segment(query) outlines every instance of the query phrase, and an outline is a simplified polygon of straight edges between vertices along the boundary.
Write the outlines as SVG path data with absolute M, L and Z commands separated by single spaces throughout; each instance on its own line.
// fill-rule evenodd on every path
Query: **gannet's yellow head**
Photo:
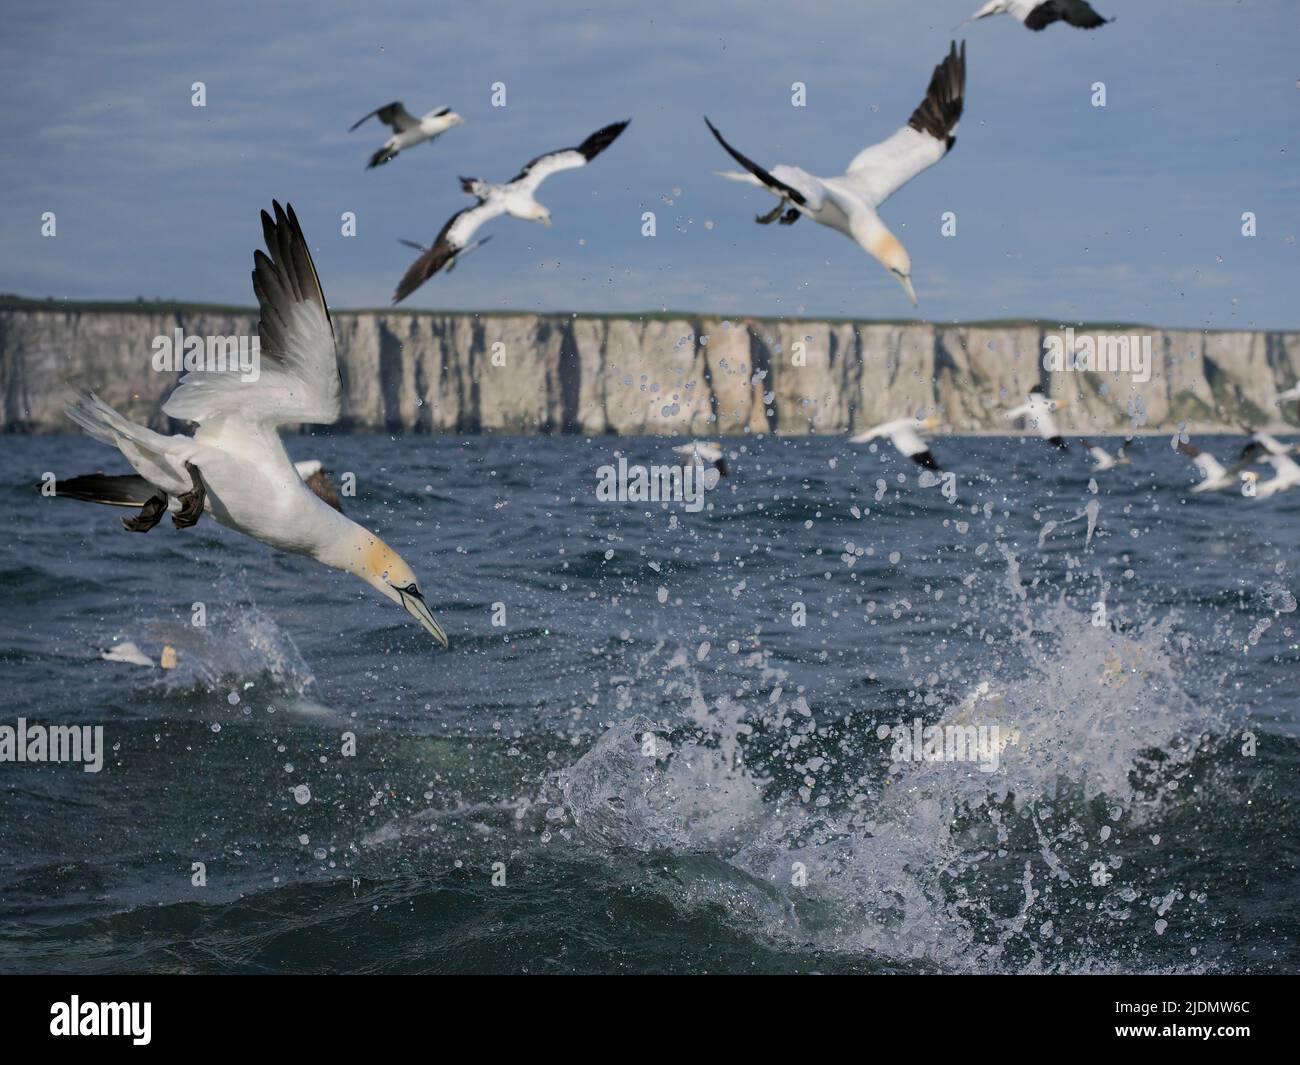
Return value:
M 927 417 L 920 422 L 920 428 L 924 430 L 933 430 L 938 428 L 941 423 L 938 417 L 932 415 Z
M 547 227 L 551 227 L 551 216 L 548 208 L 540 204 L 536 204 L 534 209 L 530 216 L 532 220 L 536 221 Z
M 913 304 L 917 306 L 918 302 L 911 280 L 911 265 L 910 256 L 895 236 L 882 227 L 881 234 L 868 246 L 868 250 L 899 282 Z
M 397 553 L 376 536 L 357 525 L 357 531 L 347 548 L 342 567 L 358 576 L 417 619 L 444 649 L 449 648 L 448 638 L 426 604 L 413 571 Z

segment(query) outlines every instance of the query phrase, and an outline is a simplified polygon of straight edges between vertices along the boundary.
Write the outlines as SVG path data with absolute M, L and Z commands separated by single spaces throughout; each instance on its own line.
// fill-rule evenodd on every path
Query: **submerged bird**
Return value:
M 900 419 L 880 424 L 850 438 L 848 443 L 859 444 L 867 443 L 881 436 L 887 436 L 899 452 L 919 465 L 930 470 L 940 470 L 939 465 L 919 432 L 937 428 L 939 424 L 938 418 L 928 417 L 922 420 L 912 419 Z
M 692 460 L 698 459 L 701 463 L 716 469 L 721 476 L 727 476 L 729 472 L 723 450 L 719 444 L 712 442 L 695 441 L 691 443 L 673 448 L 674 453 L 681 455 L 686 458 Z
M 1093 471 L 1098 472 L 1106 471 L 1121 465 L 1131 464 L 1131 460 L 1126 451 L 1132 438 L 1127 438 L 1114 456 L 1101 447 L 1093 444 L 1086 439 L 1081 439 L 1080 444 L 1094 460 Z
M 1029 394 L 1027 403 L 1004 413 L 1008 420 L 1024 417 L 1027 425 L 1036 429 L 1039 435 L 1058 448 L 1064 450 L 1068 450 L 1068 444 L 1060 434 L 1052 414 L 1067 405 L 1067 401 L 1047 399 L 1040 386 L 1035 386 Z
M 1077 28 L 1094 29 L 1113 21 L 1102 17 L 1084 0 L 991 0 L 961 24 L 960 28 L 976 20 L 1007 12 L 1031 30 L 1038 31 L 1059 20 Z
M 67 405 L 68 416 L 94 438 L 119 449 L 153 492 L 136 517 L 124 523 L 131 531 L 148 532 L 169 509 L 178 529 L 195 525 L 203 515 L 280 550 L 308 555 L 325 565 L 354 574 L 414 616 L 445 649 L 448 638 L 431 613 L 410 567 L 383 541 L 324 502 L 309 489 L 285 451 L 278 429 L 287 423 L 333 424 L 340 415 L 341 389 L 332 321 L 310 253 L 293 208 L 273 203 L 274 217 L 262 211 L 262 227 L 269 255 L 254 251 L 253 285 L 259 304 L 260 376 L 247 382 L 237 373 L 193 372 L 186 374 L 161 409 L 172 418 L 199 423 L 194 435 L 165 435 L 129 421 L 89 391 Z M 122 493 L 137 491 L 134 481 Z
M 911 279 L 911 260 L 906 250 L 879 218 L 876 209 L 903 185 L 943 158 L 955 142 L 955 133 L 963 110 L 966 66 L 964 41 L 959 53 L 954 42 L 947 57 L 934 70 L 926 95 L 905 125 L 888 138 L 857 153 L 843 176 L 819 178 L 796 166 L 778 165 L 767 171 L 733 148 L 706 117 L 704 122 L 721 145 L 746 172 L 719 172 L 719 176 L 764 187 L 778 197 L 778 206 L 755 221 L 768 225 L 779 216 L 782 224 L 792 224 L 803 214 L 848 236 L 882 264 L 900 284 L 915 306 L 917 299 Z
M 436 108 L 418 119 L 406 111 L 402 102 L 396 101 L 370 112 L 351 126 L 349 132 L 354 131 L 373 116 L 394 130 L 392 135 L 379 150 L 374 153 L 367 164 L 367 169 L 374 168 L 391 160 L 403 150 L 423 142 L 433 140 L 450 128 L 464 122 L 463 118 L 448 107 Z
M 472 249 L 471 238 L 483 224 L 503 214 L 549 226 L 551 222 L 549 210 L 535 200 L 534 194 L 543 181 L 553 173 L 584 166 L 607 148 L 629 124 L 629 120 L 609 125 L 592 134 L 578 146 L 542 155 L 525 164 L 521 172 L 504 185 L 492 185 L 475 178 L 460 178 L 462 190 L 476 198 L 477 203 L 456 213 L 446 222 L 433 245 L 413 263 L 399 283 L 392 302 L 398 303 L 444 267 L 450 268 L 456 258 Z

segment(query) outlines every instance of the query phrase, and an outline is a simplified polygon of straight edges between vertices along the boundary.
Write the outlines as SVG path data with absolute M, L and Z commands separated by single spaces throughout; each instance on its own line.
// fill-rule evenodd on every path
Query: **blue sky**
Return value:
M 251 304 L 251 252 L 261 239 L 257 212 L 274 197 L 295 203 L 333 307 L 384 307 L 412 255 L 396 238 L 430 239 L 465 200 L 457 174 L 503 181 L 537 153 L 574 144 L 604 123 L 632 116 L 630 130 L 589 168 L 550 178 L 538 197 L 552 209 L 553 229 L 502 218 L 483 231 L 496 239 L 405 302 L 410 308 L 623 311 L 674 309 L 719 313 L 963 320 L 1020 316 L 1213 328 L 1300 328 L 1300 67 L 1295 58 L 1300 5 L 1290 0 L 1096 0 L 1117 22 L 1091 34 L 1057 25 L 1035 35 L 1004 16 L 968 26 L 968 103 L 954 152 L 887 202 L 881 214 L 910 250 L 921 306 L 914 312 L 890 276 L 843 236 L 804 220 L 792 227 L 754 225 L 769 196 L 711 175 L 729 164 L 700 119 L 706 112 L 733 143 L 762 163 L 794 162 L 815 173 L 839 173 L 853 154 L 905 122 L 959 23 L 979 0 L 599 3 L 194 3 L 44 3 L 6 11 L 0 46 L 0 292 L 72 298 L 155 298 Z M 395 98 L 417 114 L 445 103 L 465 116 L 467 124 L 373 172 L 362 167 L 385 133 L 376 123 L 345 132 L 359 116 Z M 342 212 L 358 214 L 358 236 L 340 235 Z M 206 82 L 207 107 L 191 107 L 191 83 Z M 57 237 L 39 235 L 44 211 L 57 213 Z M 957 236 L 940 236 L 942 212 L 957 213 Z M 492 83 L 506 83 L 507 107 L 490 106 Z M 1241 236 L 1242 212 L 1256 213 L 1258 236 Z M 807 84 L 807 107 L 791 106 L 793 81 Z M 643 211 L 657 213 L 657 236 L 641 236 Z M 1091 85 L 1105 82 L 1107 107 L 1091 106 Z

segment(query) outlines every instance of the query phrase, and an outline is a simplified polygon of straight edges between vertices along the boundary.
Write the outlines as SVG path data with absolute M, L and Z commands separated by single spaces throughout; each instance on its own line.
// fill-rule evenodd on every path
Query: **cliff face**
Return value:
M 630 319 L 557 316 L 336 312 L 334 317 L 344 388 L 344 429 L 443 432 L 726 435 L 745 432 L 840 433 L 923 410 L 939 412 L 950 432 L 1008 431 L 1000 410 L 1019 404 L 1035 383 L 1067 404 L 1058 416 L 1064 430 L 1097 433 L 1142 430 L 1236 431 L 1242 421 L 1284 428 L 1300 424 L 1299 404 L 1278 405 L 1277 394 L 1300 380 L 1300 333 L 1163 331 L 1131 326 L 1122 335 L 1151 336 L 1151 379 L 1141 384 L 1128 372 L 1043 370 L 1045 329 L 1037 325 L 981 326 L 705 319 Z M 255 314 L 143 310 L 69 311 L 24 308 L 0 310 L 0 431 L 71 432 L 61 408 L 68 386 L 91 387 L 130 417 L 164 429 L 158 407 L 178 376 L 151 368 L 152 339 L 182 329 L 188 335 L 255 336 Z

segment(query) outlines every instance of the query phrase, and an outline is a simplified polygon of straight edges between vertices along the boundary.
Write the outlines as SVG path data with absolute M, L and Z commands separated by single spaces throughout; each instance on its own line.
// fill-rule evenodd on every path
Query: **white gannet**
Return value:
M 954 42 L 947 57 L 935 68 L 925 97 L 904 126 L 888 138 L 857 153 L 843 176 L 822 179 L 794 166 L 776 165 L 768 172 L 730 146 L 706 116 L 705 121 L 717 141 L 747 172 L 718 172 L 720 176 L 766 188 L 780 199 L 776 209 L 755 219 L 761 224 L 768 224 L 780 215 L 782 224 L 793 224 L 801 214 L 848 236 L 890 271 L 914 305 L 918 302 L 911 280 L 911 259 L 902 245 L 881 220 L 876 210 L 903 185 L 943 158 L 955 142 L 955 133 L 963 110 L 965 79 L 965 43 L 959 53 Z
M 1243 426 L 1243 431 L 1248 435 L 1249 439 L 1240 456 L 1242 461 L 1257 460 L 1262 454 L 1275 455 L 1289 455 L 1293 450 L 1292 446 L 1284 444 L 1263 430 L 1256 430 L 1249 426 Z
M 1035 386 L 1029 394 L 1027 403 L 1004 413 L 1004 417 L 1010 420 L 1024 416 L 1027 425 L 1036 429 L 1040 436 L 1062 450 L 1068 450 L 1068 445 L 1057 429 L 1052 413 L 1066 406 L 1067 400 L 1051 400 L 1044 395 L 1041 386 Z
M 256 380 L 242 381 L 240 373 L 192 372 L 185 375 L 161 409 L 172 418 L 199 423 L 194 435 L 163 435 L 126 419 L 89 391 L 67 405 L 68 416 L 94 438 L 118 448 L 155 493 L 137 517 L 123 523 L 132 531 L 148 532 L 176 500 L 173 522 L 179 529 L 192 526 L 207 512 L 218 522 L 280 550 L 309 555 L 325 565 L 354 574 L 414 616 L 445 649 L 448 638 L 431 613 L 410 567 L 382 540 L 325 503 L 307 487 L 285 450 L 277 430 L 286 423 L 333 424 L 340 415 L 341 388 L 332 323 L 310 252 L 292 208 L 273 203 L 274 219 L 263 210 L 261 218 L 268 255 L 254 251 L 253 285 L 259 303 L 260 373 Z
M 711 466 L 718 471 L 719 475 L 726 476 L 729 472 L 722 446 L 714 442 L 696 441 L 672 448 L 674 452 L 688 459 L 698 459 L 702 465 Z
M 477 198 L 477 203 L 454 214 L 443 227 L 432 246 L 414 262 L 400 281 L 393 298 L 393 304 L 398 303 L 444 267 L 450 268 L 455 259 L 475 246 L 469 243 L 473 235 L 483 224 L 503 214 L 549 226 L 551 222 L 549 210 L 535 200 L 534 194 L 542 182 L 553 173 L 584 166 L 612 144 L 631 121 L 627 120 L 609 125 L 593 133 L 577 147 L 547 153 L 528 162 L 517 175 L 504 185 L 492 185 L 475 178 L 460 177 L 462 190 Z
M 370 112 L 351 126 L 349 132 L 354 131 L 373 116 L 394 130 L 392 135 L 379 150 L 374 153 L 367 164 L 367 169 L 376 167 L 391 160 L 403 150 L 423 142 L 433 140 L 447 130 L 464 122 L 463 118 L 448 107 L 435 108 L 418 119 L 406 111 L 402 102 L 396 101 Z
M 1039 31 L 1059 20 L 1077 28 L 1094 29 L 1113 21 L 1102 17 L 1084 0 L 991 0 L 960 25 L 959 29 L 972 22 L 993 15 L 1008 13 L 1021 22 L 1030 30 Z
M 1094 460 L 1093 472 L 1101 472 L 1113 469 L 1118 466 L 1132 464 L 1127 452 L 1131 437 L 1123 442 L 1114 457 L 1102 447 L 1092 444 L 1088 439 L 1081 439 L 1080 444 Z
M 1279 404 L 1291 401 L 1300 401 L 1300 381 L 1288 389 L 1278 394 L 1278 400 Z
M 896 449 L 903 455 L 923 467 L 932 470 L 940 469 L 926 442 L 918 433 L 938 428 L 939 420 L 933 416 L 922 419 L 900 419 L 880 424 L 850 438 L 848 443 L 857 444 L 867 443 L 881 436 L 887 436 Z
M 1236 487 L 1238 483 L 1238 474 L 1253 458 L 1252 448 L 1248 444 L 1242 455 L 1230 468 L 1226 468 L 1212 455 L 1202 451 L 1186 441 L 1177 441 L 1176 450 L 1192 460 L 1202 474 L 1202 480 L 1191 488 L 1194 493 L 1222 490 Z
M 1269 452 L 1263 458 L 1276 469 L 1275 476 L 1266 481 L 1260 481 L 1255 471 L 1244 471 L 1241 475 L 1243 486 L 1248 482 L 1255 485 L 1254 491 L 1245 491 L 1244 494 L 1258 498 L 1264 498 L 1300 485 L 1300 466 L 1286 454 L 1277 454 Z

